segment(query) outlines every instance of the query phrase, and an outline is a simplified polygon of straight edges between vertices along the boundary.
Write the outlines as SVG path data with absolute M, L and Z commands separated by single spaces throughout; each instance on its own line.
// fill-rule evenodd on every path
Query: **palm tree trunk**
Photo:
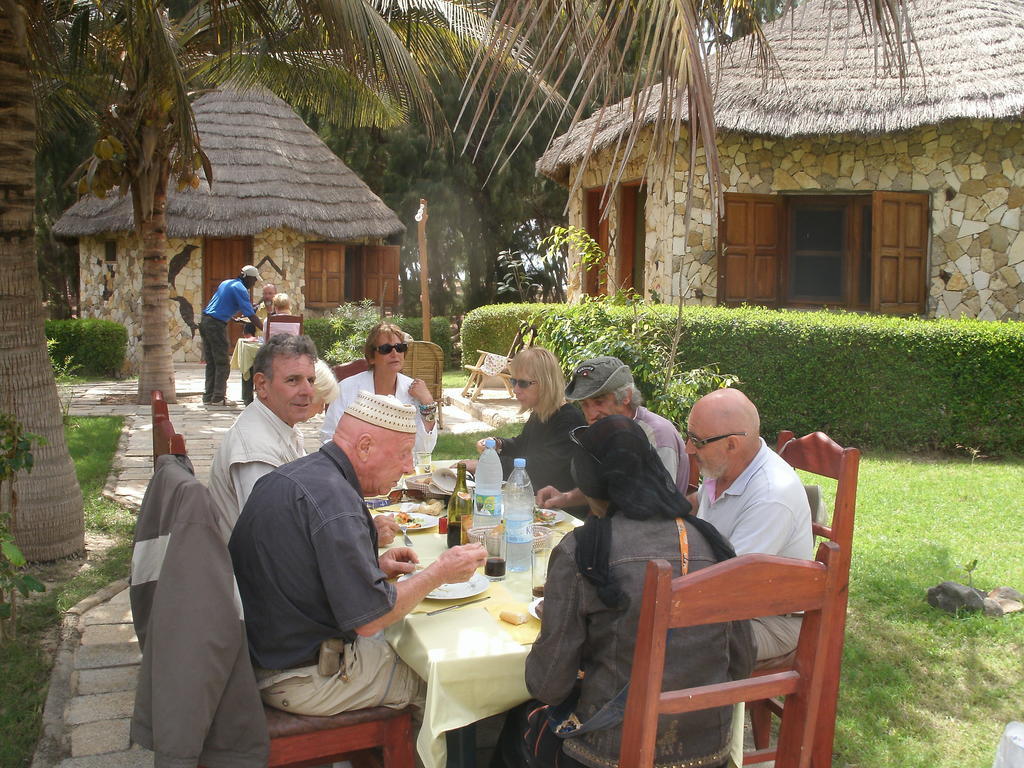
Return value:
M 167 243 L 165 229 L 166 189 L 168 173 L 163 173 L 157 185 L 152 215 L 142 221 L 141 229 L 143 265 L 142 308 L 142 343 L 143 355 L 138 394 L 140 405 L 149 404 L 151 390 L 158 389 L 162 391 L 167 402 L 176 403 L 176 397 L 173 364 L 169 336 L 171 332 L 170 299 L 167 278 Z
M 56 386 L 45 343 L 44 317 L 33 232 L 35 139 L 35 108 L 23 41 L 16 38 L 9 15 L 0 10 L 0 82 L 5 83 L 0 93 L 0 155 L 3 159 L 3 171 L 0 175 L 0 320 L 0 410 L 14 415 L 27 431 L 44 437 L 47 444 L 34 450 L 35 465 L 31 473 L 20 472 L 15 478 L 17 508 L 11 522 L 17 544 L 29 560 L 50 560 L 81 552 L 84 547 L 84 525 L 81 493 L 65 441 L 62 416 Z M 0 502 L 9 513 L 10 497 L 5 493 Z

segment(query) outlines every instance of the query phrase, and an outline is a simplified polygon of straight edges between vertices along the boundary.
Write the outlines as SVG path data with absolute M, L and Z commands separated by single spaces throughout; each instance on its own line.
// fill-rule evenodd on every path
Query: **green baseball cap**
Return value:
M 586 360 L 577 365 L 565 393 L 566 400 L 575 401 L 583 400 L 611 392 L 623 386 L 633 384 L 633 378 L 629 367 L 616 357 L 602 356 Z

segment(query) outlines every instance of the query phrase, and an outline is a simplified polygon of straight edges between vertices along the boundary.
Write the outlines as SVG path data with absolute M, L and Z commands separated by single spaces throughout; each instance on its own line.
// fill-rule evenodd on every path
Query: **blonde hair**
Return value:
M 564 392 L 566 384 L 559 362 L 551 352 L 543 347 L 533 346 L 520 351 L 511 361 L 509 367 L 513 377 L 520 378 L 528 378 L 537 382 L 531 386 L 539 386 L 539 400 L 533 410 L 541 422 L 545 422 L 552 417 L 565 402 Z
M 283 314 L 291 313 L 291 300 L 287 293 L 277 293 L 272 297 L 272 302 L 274 309 Z
M 368 334 L 364 347 L 364 356 L 372 369 L 374 356 L 377 345 L 377 336 L 384 334 L 391 336 L 395 336 L 402 341 L 406 341 L 406 334 L 396 324 L 386 321 L 382 321 L 373 327 Z
M 339 387 L 332 369 L 328 363 L 321 359 L 317 359 L 315 363 L 315 380 L 313 385 L 314 393 L 314 398 L 325 404 L 330 404 L 339 396 Z

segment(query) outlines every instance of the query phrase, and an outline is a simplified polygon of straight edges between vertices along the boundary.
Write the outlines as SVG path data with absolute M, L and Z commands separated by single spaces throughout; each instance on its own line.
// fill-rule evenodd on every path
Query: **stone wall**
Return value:
M 927 310 L 928 316 L 968 316 L 994 320 L 1020 319 L 1024 313 L 1024 237 L 1021 226 L 1021 209 L 1024 204 L 1024 132 L 1019 121 L 958 120 L 899 133 L 875 136 L 847 135 L 778 139 L 723 132 L 718 137 L 723 191 L 739 193 L 897 191 L 930 192 L 932 211 Z M 685 134 L 676 157 L 669 205 L 656 190 L 649 191 L 647 207 L 647 295 L 656 290 L 666 301 L 682 294 L 687 304 L 717 302 L 716 223 L 706 190 L 707 172 L 702 151 L 697 156 L 695 192 L 688 243 L 683 233 L 689 160 Z M 607 179 L 612 152 L 605 149 L 583 172 L 583 187 L 599 186 Z M 639 147 L 623 180 L 642 177 L 647 139 Z M 583 226 L 583 191 L 578 191 L 570 201 L 570 222 Z M 618 213 L 612 209 L 609 230 L 613 233 Z M 577 265 L 573 264 L 575 294 L 579 293 Z
M 128 329 L 128 346 L 124 374 L 137 374 L 141 360 L 141 306 L 142 264 L 138 242 L 134 235 L 113 234 L 108 237 L 82 237 L 79 242 L 81 297 L 81 315 L 89 317 L 99 317 L 120 323 Z M 168 271 L 171 305 L 168 329 L 173 358 L 177 362 L 199 362 L 203 356 L 198 326 L 204 304 L 202 293 L 202 238 L 179 239 L 171 238 L 168 242 Z M 301 315 L 305 309 L 302 291 L 304 280 L 304 245 L 308 237 L 290 230 L 275 230 L 262 233 L 253 238 L 253 262 L 258 266 L 265 281 L 273 282 L 279 292 L 288 293 L 292 300 L 292 311 Z M 116 244 L 116 261 L 106 262 L 106 243 L 111 240 Z M 254 289 L 254 298 L 259 301 L 262 281 Z

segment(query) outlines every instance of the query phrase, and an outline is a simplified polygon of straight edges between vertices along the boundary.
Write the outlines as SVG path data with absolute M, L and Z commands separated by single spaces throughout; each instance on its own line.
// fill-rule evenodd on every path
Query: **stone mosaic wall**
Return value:
M 932 213 L 927 310 L 928 316 L 968 316 L 994 320 L 1020 319 L 1024 314 L 1024 236 L 1021 225 L 1021 209 L 1024 204 L 1024 133 L 1020 122 L 961 120 L 880 136 L 847 135 L 777 139 L 722 132 L 718 138 L 724 191 L 740 193 L 894 191 L 930 192 Z M 688 153 L 677 153 L 670 206 L 656 190 L 649 190 L 647 206 L 647 295 L 656 290 L 665 300 L 683 295 L 686 303 L 716 304 L 717 284 L 716 248 L 717 226 L 706 192 L 706 169 L 701 152 L 694 170 L 703 183 L 696 185 L 689 236 L 684 238 Z M 612 152 L 605 150 L 584 171 L 583 187 L 599 186 L 606 180 Z M 583 192 L 577 192 L 570 201 L 570 222 L 583 226 Z M 642 177 L 642 161 L 635 160 L 623 179 Z M 613 196 L 609 230 L 613 235 L 618 217 Z M 572 295 L 579 295 L 578 270 L 574 265 L 575 282 Z M 641 145 L 634 157 L 644 158 L 646 145 Z
M 128 329 L 128 347 L 124 374 L 137 373 L 141 360 L 141 303 L 142 265 L 139 245 L 134 235 L 117 234 L 110 237 L 86 237 L 80 239 L 79 246 L 82 316 L 106 318 L 122 324 Z M 201 358 L 201 342 L 198 326 L 204 304 L 202 293 L 202 238 L 171 239 L 168 244 L 168 273 L 171 303 L 168 330 L 175 362 L 199 362 Z M 275 284 L 278 291 L 288 293 L 292 300 L 293 311 L 302 314 L 305 309 L 302 287 L 304 280 L 304 245 L 308 237 L 290 230 L 273 230 L 253 237 L 253 259 L 265 280 Z M 116 262 L 106 262 L 106 242 L 113 239 L 117 247 Z M 260 300 L 261 281 L 254 289 L 254 299 Z

